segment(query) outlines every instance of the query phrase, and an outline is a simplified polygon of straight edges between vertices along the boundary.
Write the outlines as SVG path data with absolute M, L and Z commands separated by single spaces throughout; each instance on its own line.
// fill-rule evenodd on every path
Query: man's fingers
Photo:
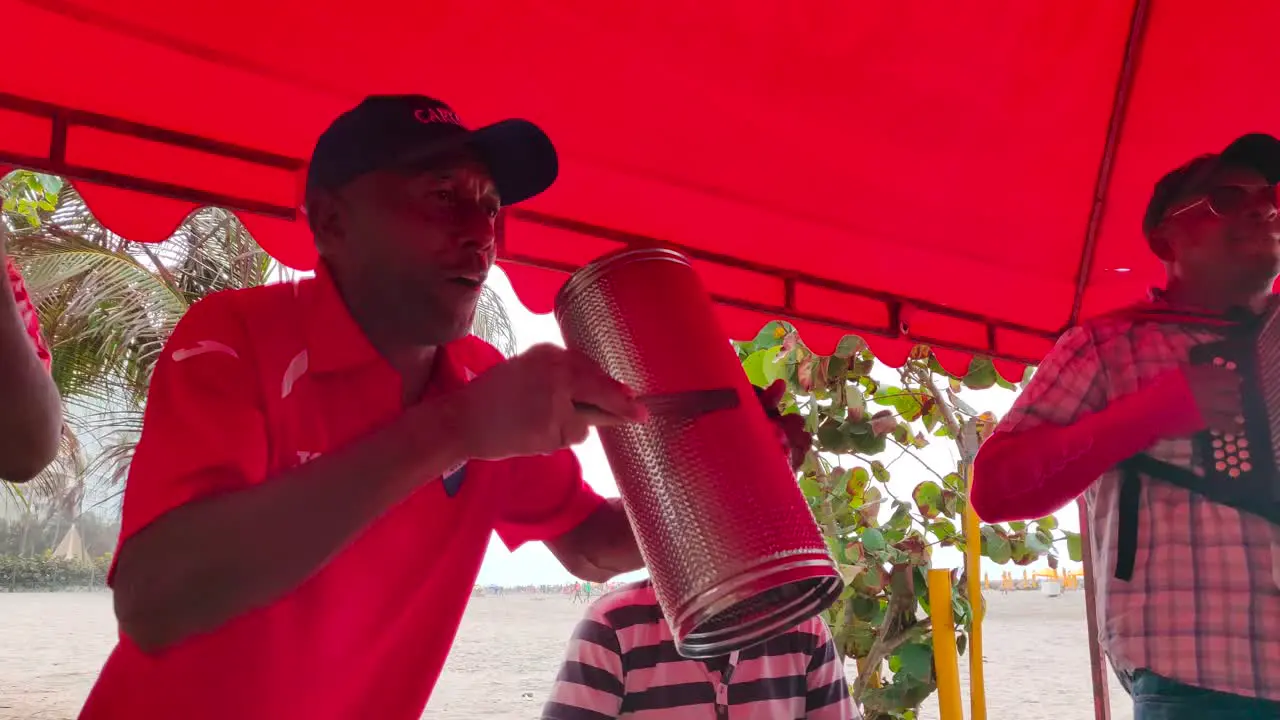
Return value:
M 561 441 L 563 446 L 568 447 L 580 444 L 588 438 L 590 424 L 582 414 L 576 413 L 571 417 L 561 426 Z
M 622 422 L 642 422 L 648 415 L 646 408 L 637 400 L 634 392 L 605 373 L 591 360 L 576 354 L 570 364 L 569 384 L 570 396 L 579 412 L 592 419 L 592 425 L 618 424 Z M 583 408 L 584 404 L 595 408 Z
M 806 428 L 805 430 L 806 422 L 804 416 L 797 414 L 788 414 L 780 416 L 781 417 L 775 421 L 790 435 L 797 433 L 808 435 Z
M 1237 373 L 1220 369 L 1210 375 L 1205 383 L 1208 388 L 1218 392 L 1239 392 L 1242 388 L 1242 379 Z
M 597 406 L 588 403 L 574 402 L 574 416 L 576 420 L 592 427 L 610 427 L 636 423 L 637 421 L 605 411 Z
M 1203 411 L 1205 423 L 1211 428 L 1220 432 L 1231 434 L 1239 434 L 1244 431 L 1239 411 L 1229 408 L 1217 407 L 1215 408 L 1208 408 Z
M 760 397 L 761 403 L 765 406 L 766 410 L 776 410 L 777 406 L 780 402 L 786 390 L 786 382 L 782 379 L 777 380 L 764 390 Z

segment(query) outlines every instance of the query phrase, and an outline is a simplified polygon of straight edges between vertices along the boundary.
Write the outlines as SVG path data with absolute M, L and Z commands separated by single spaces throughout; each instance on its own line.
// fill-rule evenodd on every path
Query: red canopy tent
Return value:
M 949 368 L 961 370 L 972 352 L 996 356 L 1006 377 L 1021 377 L 1021 363 L 1038 361 L 1058 333 L 1078 320 L 1132 300 L 1160 276 L 1138 230 L 1150 186 L 1162 172 L 1245 131 L 1276 130 L 1280 99 L 1260 72 L 1280 19 L 1280 4 L 1255 0 L 1213 4 L 1100 0 L 1051 3 L 988 0 L 978 3 L 718 0 L 633 3 L 502 1 L 210 0 L 2 0 L 10 65 L 0 82 L 0 160 L 70 176 L 102 223 L 131 239 L 160 242 L 194 207 L 213 203 L 235 210 L 264 248 L 287 265 L 306 270 L 315 261 L 309 235 L 297 212 L 303 166 L 315 137 L 332 117 L 370 92 L 423 91 L 451 102 L 473 126 L 515 114 L 542 124 L 562 150 L 562 176 L 551 192 L 506 215 L 501 255 L 514 286 L 529 309 L 546 312 L 566 273 L 604 252 L 647 238 L 680 247 L 696 259 L 732 334 L 748 337 L 770 318 L 792 318 L 811 347 L 828 350 L 845 332 L 862 332 L 885 361 L 900 361 L 915 341 L 932 342 Z
M 791 318 L 814 349 L 827 351 L 846 332 L 862 333 L 884 361 L 900 362 L 915 342 L 930 342 L 947 368 L 961 372 L 973 353 L 992 355 L 1007 378 L 1040 359 L 1058 333 L 1081 319 L 1132 301 L 1161 275 L 1138 230 L 1150 187 L 1162 173 L 1247 131 L 1279 131 L 1280 101 L 1266 63 L 1280 19 L 1280 3 L 1258 0 L 1205 3 L 1146 0 L 895 2 L 715 0 L 631 3 L 529 0 L 185 0 L 1 0 L 10 64 L 0 81 L 0 161 L 68 176 L 103 223 L 131 240 L 162 241 L 197 206 L 213 203 L 234 210 L 266 250 L 295 269 L 311 268 L 315 255 L 298 211 L 304 164 L 315 138 L 330 119 L 368 93 L 416 91 L 446 99 L 474 126 L 514 114 L 541 123 L 561 148 L 562 176 L 552 191 L 505 216 L 500 256 L 522 301 L 544 312 L 569 271 L 628 243 L 660 241 L 690 254 L 721 305 L 727 330 L 748 337 L 770 318 Z M 1096 656 L 1093 682 L 1105 690 Z

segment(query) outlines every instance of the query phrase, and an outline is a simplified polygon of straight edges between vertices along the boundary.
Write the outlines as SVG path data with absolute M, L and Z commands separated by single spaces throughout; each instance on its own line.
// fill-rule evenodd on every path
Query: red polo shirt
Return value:
M 309 580 L 270 606 L 244 614 L 211 633 L 194 637 L 153 657 L 144 654 L 122 634 L 80 716 L 86 718 L 278 719 L 419 718 L 442 668 L 493 530 L 513 549 L 528 541 L 552 539 L 578 524 L 602 501 L 583 481 L 575 455 L 566 450 L 553 455 L 494 462 L 471 462 L 441 481 L 430 482 L 376 522 Z M 400 377 L 379 357 L 352 319 L 324 271 L 314 280 L 215 294 L 193 307 L 172 334 L 154 373 L 142 435 L 125 489 L 121 542 L 180 504 L 266 482 L 293 467 L 360 438 L 401 413 Z M 429 393 L 456 386 L 503 360 L 495 349 L 472 336 L 442 348 Z

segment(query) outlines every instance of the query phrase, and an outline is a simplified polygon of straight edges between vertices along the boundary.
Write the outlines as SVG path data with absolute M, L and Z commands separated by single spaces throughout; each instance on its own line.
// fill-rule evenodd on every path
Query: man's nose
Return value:
M 488 210 L 477 205 L 464 208 L 460 210 L 458 220 L 461 239 L 466 247 L 481 252 L 487 252 L 492 249 L 496 242 L 494 222 L 490 215 Z
M 1273 189 L 1267 192 L 1260 192 L 1252 197 L 1246 210 L 1247 217 L 1252 221 L 1269 223 L 1275 221 L 1280 213 L 1277 204 L 1277 196 Z
M 1280 209 L 1277 208 L 1277 203 L 1273 200 L 1256 202 L 1250 209 L 1250 216 L 1257 221 L 1265 223 L 1275 223 L 1280 217 Z

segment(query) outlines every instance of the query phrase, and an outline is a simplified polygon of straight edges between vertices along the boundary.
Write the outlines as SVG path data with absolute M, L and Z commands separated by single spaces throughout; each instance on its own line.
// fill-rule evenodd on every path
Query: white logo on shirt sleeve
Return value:
M 308 354 L 305 349 L 291 360 L 284 374 L 282 384 L 282 398 L 286 398 L 291 394 L 295 382 L 305 374 L 308 368 Z
M 235 350 L 229 346 L 220 342 L 208 340 L 203 340 L 196 343 L 193 347 L 176 350 L 172 354 L 173 362 L 180 362 L 209 353 L 219 353 L 228 355 L 234 358 L 239 359 Z

